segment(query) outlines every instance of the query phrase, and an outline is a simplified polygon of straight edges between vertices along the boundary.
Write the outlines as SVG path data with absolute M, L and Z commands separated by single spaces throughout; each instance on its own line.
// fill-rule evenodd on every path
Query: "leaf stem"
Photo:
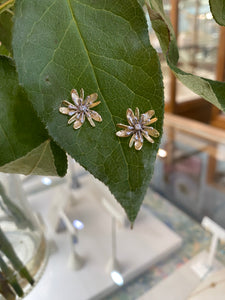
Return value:
M 0 5 L 0 13 L 2 13 L 6 10 L 10 8 L 14 5 L 15 0 L 9 0 Z
M 16 295 L 15 294 L 9 285 L 8 281 L 7 280 L 2 272 L 0 272 L 0 295 L 3 295 L 4 299 L 10 300 L 14 300 L 16 299 Z
M 19 258 L 16 254 L 11 244 L 0 227 L 0 251 L 1 251 L 5 254 L 12 264 L 15 269 L 16 270 L 18 271 L 21 277 L 26 278 L 28 282 L 32 285 L 34 284 L 34 280 L 27 269 L 23 264 Z
M 12 269 L 9 267 L 8 266 L 0 255 L 0 267 L 6 279 L 13 288 L 18 296 L 22 297 L 24 294 L 22 289 L 20 285 L 17 280 L 16 276 Z
M 33 229 L 33 225 L 32 223 L 25 215 L 11 200 L 7 195 L 4 188 L 3 184 L 0 181 L 0 195 L 2 198 L 3 202 L 9 211 L 11 215 L 15 218 L 16 223 L 20 229 L 22 224 L 22 227 L 28 227 L 32 229 Z

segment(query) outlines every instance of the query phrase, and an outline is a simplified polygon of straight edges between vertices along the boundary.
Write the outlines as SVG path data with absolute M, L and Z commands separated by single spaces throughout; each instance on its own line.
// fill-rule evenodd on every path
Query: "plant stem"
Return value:
M 9 267 L 7 265 L 1 256 L 0 257 L 0 267 L 5 277 L 8 282 L 13 288 L 18 296 L 22 297 L 24 294 L 22 289 L 20 285 L 17 280 L 16 276 L 13 270 Z
M 30 221 L 23 213 L 11 200 L 7 195 L 4 188 L 3 184 L 0 181 L 0 195 L 2 198 L 3 202 L 12 216 L 14 217 L 19 228 L 20 226 L 20 229 L 22 224 L 22 227 L 28 227 L 32 229 L 33 229 L 33 225 Z
M 0 4 L 0 14 L 4 12 L 6 10 L 10 8 L 14 5 L 15 0 L 9 0 L 7 1 L 2 4 Z
M 14 293 L 9 285 L 7 280 L 2 272 L 0 272 L 0 295 L 2 294 L 5 299 L 10 300 L 15 300 L 16 298 L 15 294 Z
M 5 254 L 12 264 L 15 269 L 16 270 L 18 271 L 21 277 L 26 278 L 28 282 L 32 285 L 34 284 L 34 280 L 27 269 L 23 264 L 19 258 L 16 254 L 11 244 L 5 235 L 1 228 L 0 229 L 0 250 Z

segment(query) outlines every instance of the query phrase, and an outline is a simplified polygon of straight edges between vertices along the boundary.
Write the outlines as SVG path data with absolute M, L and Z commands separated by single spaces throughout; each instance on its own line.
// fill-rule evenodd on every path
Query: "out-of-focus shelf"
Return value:
M 167 113 L 165 115 L 165 119 L 164 123 L 166 126 L 170 126 L 174 128 L 180 129 L 186 132 L 196 136 L 199 136 L 213 142 L 225 143 L 225 132 L 224 130 L 219 128 L 215 128 L 209 125 L 193 120 L 179 116 Z
M 75 298 L 80 300 L 101 299 L 120 287 L 111 280 L 110 271 L 106 268 L 112 255 L 111 234 L 111 216 L 104 208 L 100 200 L 106 195 L 102 192 L 108 189 L 101 183 L 92 176 L 88 174 L 80 178 L 81 188 L 73 191 L 73 200 L 68 198 L 68 203 L 73 202 L 69 207 L 67 213 L 72 225 L 74 219 L 80 220 L 84 225 L 84 229 L 79 232 L 79 243 L 75 246 L 79 255 L 84 258 L 84 264 L 80 270 L 73 270 L 68 267 L 68 259 L 71 253 L 68 234 L 66 232 L 62 233 L 54 233 L 49 222 L 47 210 L 53 210 L 57 215 L 57 204 L 71 194 L 66 193 L 66 187 L 62 184 L 58 187 L 53 188 L 31 196 L 30 200 L 33 205 L 42 215 L 46 223 L 46 237 L 55 243 L 55 249 L 50 255 L 46 268 L 42 277 L 35 287 L 26 298 L 27 300 L 50 299 L 58 300 Z M 182 239 L 162 222 L 152 215 L 148 207 L 144 206 L 140 211 L 133 230 L 130 229 L 130 224 L 118 225 L 116 231 L 117 249 L 117 253 L 116 257 L 119 263 L 121 273 L 126 284 L 132 279 L 141 274 L 153 265 L 178 249 L 181 245 Z

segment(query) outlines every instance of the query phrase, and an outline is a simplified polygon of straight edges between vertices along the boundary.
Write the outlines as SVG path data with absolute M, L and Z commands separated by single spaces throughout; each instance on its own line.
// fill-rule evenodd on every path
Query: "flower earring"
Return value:
M 160 136 L 158 135 L 160 135 L 158 131 L 152 127 L 147 127 L 158 120 L 156 119 L 158 118 L 152 118 L 155 113 L 155 111 L 154 110 L 150 110 L 140 116 L 139 110 L 137 107 L 135 110 L 135 115 L 132 110 L 133 109 L 128 108 L 126 114 L 129 125 L 125 125 L 120 123 L 116 125 L 124 130 L 117 131 L 116 134 L 119 137 L 128 137 L 132 135 L 132 136 L 129 143 L 129 147 L 130 147 L 134 146 L 136 150 L 141 150 L 141 149 L 143 145 L 143 137 L 149 141 L 150 143 L 154 143 L 154 140 L 149 136 L 155 137 L 155 138 Z
M 59 112 L 63 114 L 69 115 L 71 117 L 68 121 L 68 125 L 74 122 L 73 127 L 74 129 L 78 129 L 82 126 L 85 121 L 85 118 L 87 118 L 92 127 L 95 127 L 95 124 L 93 120 L 98 121 L 96 122 L 101 122 L 102 120 L 101 116 L 95 111 L 90 109 L 100 104 L 101 103 L 100 101 L 94 102 L 98 99 L 98 94 L 94 93 L 88 96 L 84 99 L 84 91 L 82 88 L 80 91 L 80 97 L 79 95 L 77 91 L 78 90 L 72 89 L 71 93 L 71 97 L 74 103 L 72 103 L 66 100 L 63 100 L 62 104 L 64 105 L 59 108 Z

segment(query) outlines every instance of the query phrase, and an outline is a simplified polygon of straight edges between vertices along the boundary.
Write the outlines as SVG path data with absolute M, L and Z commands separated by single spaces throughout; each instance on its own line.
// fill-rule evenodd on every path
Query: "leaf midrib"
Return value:
M 88 51 L 87 47 L 80 30 L 77 22 L 76 17 L 73 11 L 71 4 L 71 0 L 67 0 L 70 11 L 75 24 L 76 24 L 77 30 L 81 39 L 84 48 L 87 56 L 95 78 L 98 89 L 101 95 L 104 100 L 105 105 L 110 115 L 114 125 L 115 130 L 117 130 L 116 127 L 116 125 L 114 121 L 110 110 L 101 92 L 99 83 L 94 69 L 94 66 L 90 57 Z M 125 164 L 127 165 L 127 169 L 129 170 L 129 165 L 125 155 L 124 151 L 120 142 L 119 140 L 119 143 L 123 157 L 124 157 Z M 127 180 L 130 187 L 131 189 L 131 184 L 129 180 L 129 172 L 128 170 L 127 176 L 128 176 Z M 80 3 L 76 1 L 76 2 L 80 4 Z
M 43 149 L 42 153 L 41 153 L 39 158 L 35 164 L 32 169 L 31 169 L 29 174 L 32 174 L 33 172 L 37 167 L 42 159 L 48 145 L 49 145 L 50 141 L 51 140 L 48 140 L 45 142 L 46 144 Z
M 6 132 L 0 123 L 0 128 L 2 131 L 4 135 L 7 140 L 12 152 L 14 159 L 15 161 L 16 159 L 16 155 L 12 145 L 8 136 L 6 133 Z

